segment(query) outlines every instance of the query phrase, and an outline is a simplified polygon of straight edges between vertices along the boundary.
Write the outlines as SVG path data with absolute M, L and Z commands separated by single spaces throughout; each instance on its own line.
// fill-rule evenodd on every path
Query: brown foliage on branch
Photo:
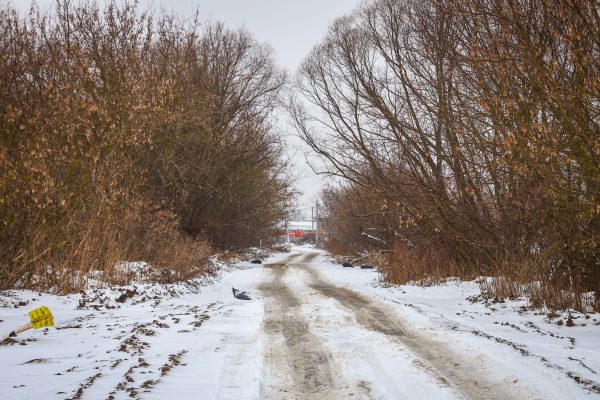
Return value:
M 9 5 L 0 8 L 0 227 L 0 288 L 30 285 L 42 275 L 48 275 L 45 284 L 66 292 L 82 284 L 75 279 L 58 282 L 56 277 L 82 277 L 92 269 L 108 274 L 122 260 L 143 260 L 174 271 L 173 279 L 183 279 L 203 269 L 209 252 L 206 240 L 228 247 L 250 245 L 267 236 L 288 203 L 289 180 L 284 173 L 280 141 L 269 122 L 285 77 L 272 62 L 270 50 L 252 39 L 245 31 L 230 31 L 219 25 L 201 27 L 196 21 L 184 23 L 171 16 L 139 11 L 134 2 L 112 3 L 101 9 L 95 2 L 77 3 L 58 1 L 54 11 L 46 15 L 33 6 L 25 18 Z
M 499 265 L 536 265 L 528 276 L 571 290 L 600 292 L 600 42 L 600 19 L 597 3 L 589 0 L 550 1 L 540 0 L 455 0 L 424 2 L 409 0 L 377 0 L 367 3 L 351 15 L 335 21 L 327 37 L 305 61 L 299 80 L 301 96 L 292 109 L 301 136 L 324 159 L 328 172 L 350 183 L 345 192 L 370 194 L 377 213 L 384 203 L 390 219 L 397 218 L 396 227 L 389 227 L 389 222 L 370 227 L 396 232 L 407 217 L 413 225 L 402 236 L 417 246 L 420 253 L 436 254 L 461 270 L 487 274 L 496 272 Z

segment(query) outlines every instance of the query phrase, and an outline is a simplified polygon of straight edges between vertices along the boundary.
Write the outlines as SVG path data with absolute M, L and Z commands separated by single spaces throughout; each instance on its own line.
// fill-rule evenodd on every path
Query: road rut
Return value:
M 331 398 L 331 392 L 334 388 L 330 362 L 331 355 L 325 351 L 318 338 L 310 334 L 308 323 L 304 318 L 300 310 L 301 302 L 285 284 L 282 279 L 289 267 L 287 262 L 264 265 L 267 269 L 271 270 L 271 279 L 258 287 L 267 298 L 265 304 L 265 330 L 270 339 L 271 347 L 267 350 L 268 364 L 277 368 L 281 372 L 287 369 L 291 376 L 292 382 L 285 382 L 287 377 L 282 377 L 282 385 L 272 388 L 265 393 L 266 397 L 275 397 L 300 399 L 307 398 Z M 282 343 L 276 338 L 283 337 Z M 294 257 L 289 257 L 288 262 L 292 261 Z
M 312 301 L 327 301 L 332 299 L 353 315 L 360 328 L 383 334 L 399 346 L 410 351 L 415 358 L 414 365 L 425 370 L 440 387 L 450 387 L 456 398 L 475 399 L 493 399 L 502 400 L 515 398 L 504 391 L 503 382 L 493 382 L 486 379 L 478 370 L 477 365 L 455 354 L 445 345 L 439 343 L 418 332 L 413 331 L 405 322 L 395 317 L 385 305 L 369 299 L 349 289 L 336 286 L 324 280 L 310 264 L 319 253 L 292 254 L 282 261 L 274 264 L 265 264 L 267 278 L 259 288 L 265 297 L 265 319 L 264 326 L 269 338 L 267 347 L 265 364 L 272 374 L 279 376 L 279 383 L 264 389 L 264 398 L 295 399 L 372 398 L 369 388 L 369 382 L 362 382 L 356 388 L 344 381 L 344 377 L 336 363 L 336 354 L 328 349 L 318 330 L 311 332 L 310 316 L 302 314 L 302 306 Z M 306 289 L 301 294 L 289 287 L 288 280 L 292 278 L 295 290 L 302 284 Z M 407 398 L 405 394 L 396 398 Z

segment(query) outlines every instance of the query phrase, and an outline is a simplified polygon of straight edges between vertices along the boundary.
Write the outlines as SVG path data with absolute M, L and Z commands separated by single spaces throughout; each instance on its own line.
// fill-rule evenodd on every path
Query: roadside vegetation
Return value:
M 273 236 L 272 229 L 285 213 L 291 196 L 290 178 L 286 175 L 283 144 L 270 119 L 287 76 L 275 64 L 269 47 L 256 42 L 246 31 L 226 29 L 223 25 L 184 21 L 163 13 L 143 12 L 131 1 L 109 3 L 59 1 L 49 14 L 34 7 L 24 16 L 9 4 L 0 7 L 0 209 L 0 289 L 19 288 L 51 289 L 63 293 L 80 289 L 89 273 L 110 283 L 120 262 L 143 260 L 154 266 L 163 281 L 181 280 L 207 272 L 207 257 L 217 249 L 241 249 Z
M 331 236 L 330 249 L 340 252 L 378 250 L 388 282 L 439 281 L 454 275 L 469 280 L 479 276 L 494 277 L 482 282 L 482 294 L 495 300 L 526 295 L 536 307 L 600 311 L 600 79 L 600 15 L 596 0 L 547 1 L 543 0 L 453 0 L 424 2 L 415 0 L 373 0 L 362 5 L 353 13 L 333 23 L 325 40 L 316 46 L 304 63 L 298 79 L 299 94 L 293 101 L 292 112 L 299 134 L 321 158 L 325 172 L 337 177 L 337 184 L 323 192 L 325 217 Z

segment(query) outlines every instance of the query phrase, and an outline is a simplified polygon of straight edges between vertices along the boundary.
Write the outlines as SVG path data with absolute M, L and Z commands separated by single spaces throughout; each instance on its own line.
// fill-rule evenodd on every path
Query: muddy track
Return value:
M 272 390 L 279 393 L 276 397 L 299 399 L 309 398 L 324 399 L 330 398 L 330 393 L 334 386 L 330 363 L 330 355 L 323 348 L 318 338 L 310 334 L 307 321 L 303 317 L 300 309 L 301 303 L 297 297 L 288 289 L 282 279 L 289 267 L 287 263 L 295 258 L 291 256 L 286 262 L 275 264 L 268 264 L 264 267 L 271 271 L 271 280 L 258 287 L 266 297 L 265 306 L 265 329 L 267 334 L 272 337 L 271 347 L 268 351 L 271 367 L 287 369 L 291 372 L 292 384 L 284 384 Z M 284 346 L 278 346 L 277 342 L 283 342 Z M 278 341 L 277 336 L 284 339 Z
M 453 353 L 446 345 L 434 341 L 422 333 L 413 331 L 402 321 L 394 317 L 386 307 L 346 288 L 338 287 L 323 280 L 315 270 L 311 269 L 309 263 L 317 256 L 316 252 L 299 255 L 293 255 L 278 264 L 265 265 L 271 272 L 272 279 L 260 288 L 266 296 L 265 311 L 265 328 L 270 335 L 280 334 L 284 336 L 288 354 L 293 365 L 292 369 L 296 389 L 301 391 L 290 398 L 303 398 L 302 394 L 312 393 L 311 398 L 327 398 L 328 389 L 332 389 L 331 358 L 317 338 L 308 332 L 308 325 L 300 313 L 301 302 L 287 287 L 284 282 L 286 272 L 293 268 L 307 272 L 305 284 L 322 297 L 335 299 L 342 307 L 354 314 L 359 325 L 366 329 L 383 334 L 401 346 L 410 350 L 416 357 L 420 366 L 428 371 L 440 385 L 453 387 L 464 397 L 470 399 L 494 399 L 501 400 L 514 398 L 503 391 L 502 383 L 488 382 L 479 372 L 477 366 Z

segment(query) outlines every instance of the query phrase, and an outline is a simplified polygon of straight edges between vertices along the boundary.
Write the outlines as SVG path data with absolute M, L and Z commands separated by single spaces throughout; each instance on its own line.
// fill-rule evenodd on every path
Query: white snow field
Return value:
M 85 295 L 55 296 L 28 291 L 0 292 L 0 334 L 4 335 L 28 320 L 27 312 L 44 304 L 54 312 L 56 328 L 26 332 L 0 345 L 0 399 L 426 399 L 600 399 L 600 315 L 573 314 L 574 327 L 556 324 L 566 316 L 550 319 L 546 314 L 525 309 L 525 301 L 490 304 L 468 300 L 480 292 L 475 282 L 453 282 L 426 288 L 415 286 L 384 287 L 377 271 L 343 267 L 330 261 L 327 253 L 307 247 L 294 247 L 290 253 L 273 255 L 262 265 L 242 263 L 201 287 L 146 285 L 88 291 Z M 249 292 L 253 300 L 243 301 L 233 297 L 231 287 Z

